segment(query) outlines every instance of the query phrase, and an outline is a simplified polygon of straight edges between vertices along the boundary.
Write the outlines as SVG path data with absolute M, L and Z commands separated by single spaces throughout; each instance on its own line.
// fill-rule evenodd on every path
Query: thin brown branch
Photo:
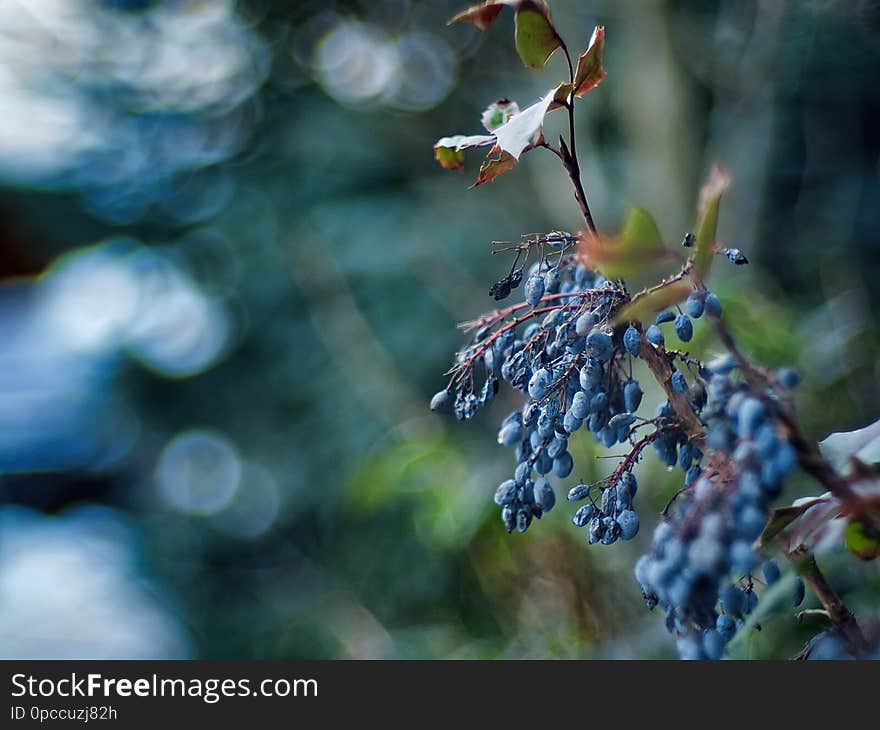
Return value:
M 858 657 L 864 656 L 870 647 L 854 616 L 837 593 L 828 582 L 819 568 L 814 556 L 801 548 L 789 554 L 790 559 L 794 562 L 802 578 L 810 587 L 818 598 L 829 618 L 841 635 L 847 642 L 854 655 Z
M 575 190 L 575 197 L 590 232 L 594 235 L 598 233 L 586 196 L 582 182 L 576 147 L 575 118 L 574 88 L 565 104 L 568 115 L 569 129 L 569 146 L 560 136 L 560 143 L 561 159 L 572 182 Z M 560 43 L 566 59 L 569 71 L 570 83 L 574 84 L 574 68 L 571 56 L 565 42 Z
M 680 426 L 690 439 L 698 444 L 702 442 L 705 436 L 704 427 L 701 421 L 693 409 L 685 394 L 679 393 L 672 387 L 671 380 L 674 371 L 664 350 L 655 346 L 647 340 L 641 330 L 640 325 L 636 325 L 640 332 L 642 338 L 641 347 L 639 355 L 651 372 L 658 384 L 662 387 L 671 406 L 674 410 L 678 418 Z

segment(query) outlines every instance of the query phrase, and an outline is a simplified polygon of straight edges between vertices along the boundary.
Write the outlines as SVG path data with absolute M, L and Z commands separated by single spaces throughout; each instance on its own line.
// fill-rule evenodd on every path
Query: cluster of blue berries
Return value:
M 562 254 L 552 264 L 547 260 L 533 266 L 525 278 L 525 303 L 492 314 L 475 323 L 474 343 L 459 354 L 454 381 L 454 409 L 459 418 L 468 418 L 492 399 L 501 378 L 526 396 L 525 405 L 502 420 L 497 442 L 514 450 L 516 465 L 513 477 L 499 485 L 495 498 L 507 529 L 525 531 L 534 517 L 540 517 L 554 502 L 548 478 L 567 479 L 575 466 L 567 444 L 572 434 L 583 427 L 606 447 L 629 441 L 643 393 L 628 367 L 628 354 L 637 354 L 642 340 L 635 327 L 622 338 L 609 323 L 626 296 L 621 287 Z M 636 481 L 629 472 L 607 494 L 618 493 L 610 509 L 595 508 L 595 514 L 585 519 L 586 509 L 579 514 L 592 542 L 612 542 L 619 537 L 632 538 L 638 530 L 638 519 L 631 507 Z M 431 407 L 438 408 L 450 399 L 449 388 L 435 395 Z M 474 371 L 483 373 L 480 385 Z
M 672 322 L 675 333 L 682 342 L 689 342 L 693 336 L 693 328 L 692 319 L 698 319 L 705 314 L 716 319 L 721 316 L 721 302 L 715 294 L 706 290 L 697 290 L 692 293 L 683 304 L 683 310 L 677 314 L 670 310 L 664 311 L 657 315 L 655 322 L 648 327 L 645 332 L 646 340 L 658 346 L 665 346 L 665 337 L 660 325 Z
M 797 459 L 794 449 L 780 433 L 777 401 L 771 389 L 759 396 L 745 379 L 737 378 L 736 362 L 727 358 L 702 369 L 700 377 L 708 377 L 708 402 L 700 414 L 707 427 L 706 445 L 712 455 L 708 463 L 699 473 L 689 472 L 690 487 L 675 501 L 669 518 L 659 523 L 653 535 L 652 551 L 637 562 L 635 573 L 650 607 L 658 605 L 666 612 L 666 626 L 676 637 L 682 658 L 719 658 L 745 614 L 751 612 L 757 602 L 753 576 L 760 559 L 753 545 L 764 529 L 771 501 L 780 495 L 785 477 L 794 469 Z M 764 583 L 773 583 L 780 575 L 775 564 L 764 565 Z M 778 382 L 792 386 L 797 382 L 794 372 L 786 369 L 777 374 Z M 804 585 L 798 582 L 793 600 L 796 606 L 803 600 Z
M 632 506 L 638 487 L 636 477 L 629 471 L 624 471 L 618 475 L 614 475 L 605 487 L 599 490 L 601 495 L 597 501 L 591 493 L 593 489 L 591 485 L 579 484 L 569 489 L 568 501 L 589 501 L 579 507 L 572 519 L 575 526 L 587 528 L 587 539 L 590 544 L 610 545 L 619 539 L 631 540 L 638 534 L 640 524 L 638 515 Z
M 507 531 L 524 531 L 557 503 L 551 479 L 567 480 L 574 468 L 568 441 L 581 428 L 606 448 L 628 442 L 631 450 L 607 480 L 594 485 L 578 483 L 568 490 L 567 501 L 582 502 L 571 520 L 585 530 L 588 543 L 607 545 L 636 537 L 641 523 L 633 502 L 639 485 L 632 471 L 644 448 L 650 444 L 663 465 L 682 469 L 685 486 L 654 533 L 651 552 L 640 559 L 635 572 L 649 606 L 665 610 L 667 627 L 676 637 L 682 658 L 718 658 L 757 602 L 754 573 L 760 559 L 753 546 L 766 523 L 770 502 L 781 494 L 784 479 L 797 463 L 796 452 L 781 433 L 777 389 L 794 387 L 798 377 L 787 368 L 776 374 L 775 385 L 759 392 L 729 356 L 706 366 L 685 353 L 665 349 L 664 325 L 671 325 L 679 341 L 687 343 L 694 337 L 694 319 L 721 317 L 721 303 L 715 294 L 698 285 L 677 309 L 660 312 L 650 326 L 614 326 L 617 313 L 630 299 L 621 282 L 609 280 L 565 253 L 569 234 L 561 234 L 552 254 L 526 270 L 515 262 L 508 275 L 493 285 L 489 295 L 500 301 L 522 285 L 523 301 L 495 311 L 465 326 L 474 333 L 472 342 L 456 356 L 449 385 L 434 396 L 430 406 L 435 410 L 451 405 L 458 419 L 470 419 L 494 398 L 503 380 L 525 396 L 524 405 L 504 418 L 496 435 L 499 443 L 515 452 L 514 474 L 497 487 L 494 498 Z M 642 348 L 655 348 L 672 368 L 667 388 L 681 395 L 705 430 L 705 438 L 686 433 L 670 401 L 662 402 L 650 420 L 637 414 L 644 394 L 632 371 L 632 359 L 647 355 Z M 778 567 L 768 562 L 762 584 L 778 579 Z M 803 583 L 797 583 L 794 604 L 803 600 Z M 744 263 L 736 250 L 724 252 L 735 263 Z M 645 435 L 636 437 L 637 429 L 649 427 Z

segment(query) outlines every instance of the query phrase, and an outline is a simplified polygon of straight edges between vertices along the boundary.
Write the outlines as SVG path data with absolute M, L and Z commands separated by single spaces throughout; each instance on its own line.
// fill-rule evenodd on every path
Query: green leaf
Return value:
M 542 2 L 532 2 L 524 1 L 519 3 L 516 13 L 515 43 L 518 54 L 525 65 L 536 70 L 543 70 L 547 60 L 561 45 L 560 39 L 550 19 L 549 8 Z
M 682 281 L 677 281 L 635 299 L 620 310 L 614 318 L 613 324 L 617 325 L 626 322 L 638 322 L 643 323 L 652 318 L 659 311 L 685 300 L 693 290 L 690 285 Z
M 880 463 L 880 419 L 863 428 L 848 432 L 840 432 L 832 433 L 819 444 L 820 451 L 836 470 L 842 474 L 847 475 L 852 469 L 852 458 L 857 459 L 865 464 L 875 464 Z
M 508 6 L 516 11 L 515 43 L 518 54 L 526 66 L 538 70 L 542 70 L 550 56 L 561 46 L 561 41 L 551 19 L 549 7 L 544 0 L 488 0 L 482 4 L 470 7 L 454 16 L 448 23 L 469 22 L 484 32 L 493 25 L 503 7 Z
M 694 272 L 700 279 L 705 279 L 712 262 L 719 215 L 720 200 L 723 194 L 729 186 L 729 176 L 723 168 L 718 164 L 714 165 L 706 182 L 701 189 L 696 232 L 696 248 L 694 262 Z
M 861 559 L 866 560 L 872 560 L 880 556 L 880 533 L 873 527 L 865 522 L 854 520 L 848 524 L 845 534 L 845 543 L 848 548 Z
M 485 146 L 496 143 L 495 137 L 486 135 L 457 135 L 442 138 L 434 144 L 435 157 L 442 167 L 449 169 L 459 168 L 464 164 L 465 149 L 479 146 Z
M 483 113 L 481 119 L 483 126 L 490 132 L 494 132 L 513 117 L 520 112 L 517 102 L 505 98 L 497 101 L 490 105 Z
M 644 209 L 636 207 L 629 211 L 620 236 L 610 239 L 593 236 L 585 237 L 582 243 L 582 252 L 590 265 L 599 269 L 607 278 L 618 278 L 636 275 L 668 257 L 659 229 L 652 215 Z
M 574 96 L 581 96 L 597 86 L 607 75 L 603 64 L 605 33 L 604 26 L 596 26 L 593 33 L 586 51 L 579 57 L 574 82 Z
M 622 244 L 630 251 L 657 251 L 661 252 L 665 250 L 661 232 L 652 214 L 644 208 L 638 207 L 632 207 L 628 213 L 621 234 Z

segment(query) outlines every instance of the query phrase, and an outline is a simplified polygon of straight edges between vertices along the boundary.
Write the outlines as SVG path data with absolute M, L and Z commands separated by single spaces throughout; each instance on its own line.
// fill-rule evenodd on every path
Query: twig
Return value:
M 703 425 L 693 409 L 685 394 L 680 393 L 673 388 L 671 381 L 673 370 L 663 348 L 657 348 L 644 337 L 640 325 L 636 325 L 642 337 L 640 356 L 653 375 L 656 381 L 663 389 L 670 404 L 676 413 L 681 427 L 690 439 L 698 444 L 704 440 L 705 434 Z
M 568 115 L 569 129 L 569 146 L 566 146 L 565 142 L 560 136 L 560 157 L 575 188 L 575 198 L 581 210 L 589 231 L 594 235 L 598 234 L 586 197 L 581 178 L 576 148 L 575 119 L 574 88 L 565 103 Z M 574 84 L 574 69 L 570 53 L 565 43 L 561 41 L 561 46 L 568 64 L 570 83 Z
M 863 656 L 867 653 L 869 646 L 854 616 L 828 582 L 820 570 L 814 556 L 801 547 L 789 554 L 789 558 L 795 563 L 800 574 L 816 595 L 831 621 L 845 639 L 856 656 Z

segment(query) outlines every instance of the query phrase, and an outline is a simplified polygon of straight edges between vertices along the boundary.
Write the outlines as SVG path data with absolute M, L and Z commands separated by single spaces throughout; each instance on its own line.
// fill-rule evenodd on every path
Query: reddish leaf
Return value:
M 484 162 L 481 166 L 478 178 L 472 187 L 475 187 L 484 183 L 492 181 L 500 175 L 514 168 L 518 161 L 508 153 L 500 150 L 496 147 L 490 152 L 490 156 Z
M 514 4 L 513 2 L 495 1 L 488 0 L 480 5 L 473 6 L 455 15 L 449 22 L 449 24 L 462 21 L 471 23 L 482 31 L 487 30 L 494 22 L 504 6 Z
M 596 26 L 593 33 L 587 50 L 579 57 L 575 77 L 575 96 L 581 96 L 597 86 L 607 75 L 603 65 L 605 34 L 604 26 Z

